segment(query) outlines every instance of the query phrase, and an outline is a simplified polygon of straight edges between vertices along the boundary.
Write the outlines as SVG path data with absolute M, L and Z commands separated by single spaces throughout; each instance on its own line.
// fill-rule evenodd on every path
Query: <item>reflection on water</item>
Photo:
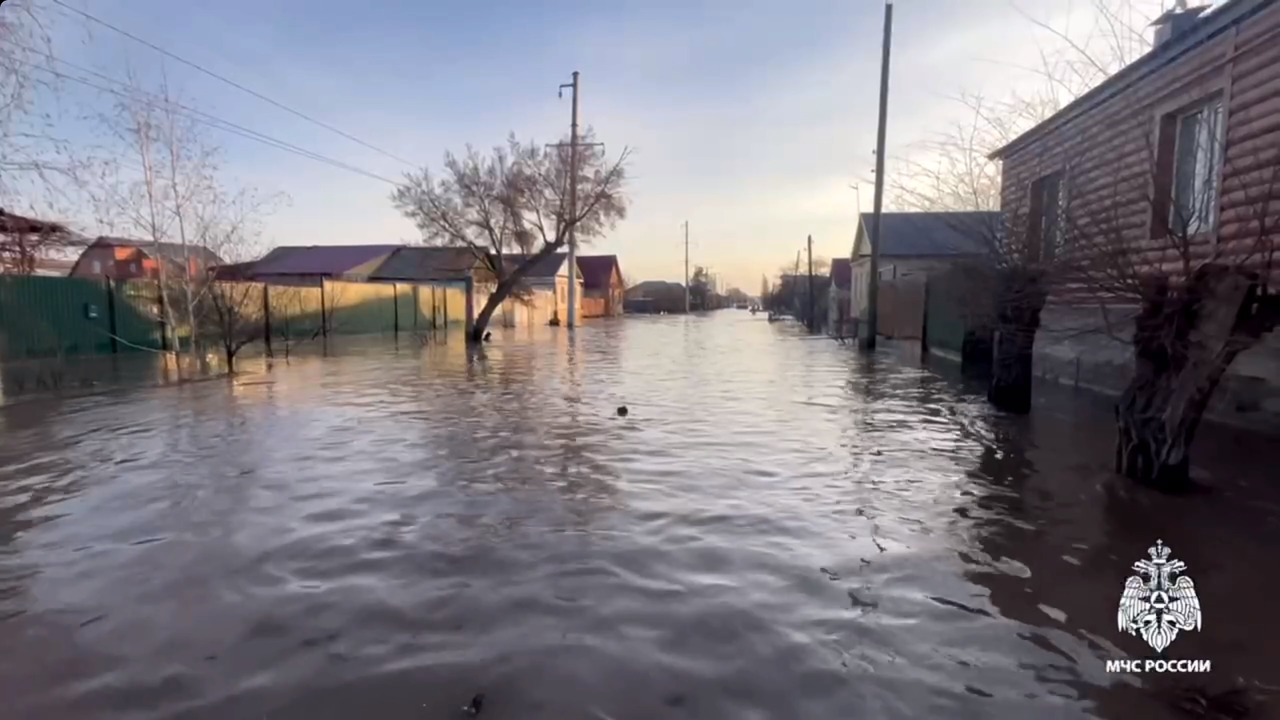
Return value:
M 735 310 L 708 317 L 651 317 L 563 330 L 505 331 L 479 353 L 455 343 L 348 348 L 328 358 L 305 357 L 241 379 L 0 408 L 0 716 L 20 718 L 445 718 L 484 691 L 486 718 L 879 718 L 1172 717 L 1160 679 L 1105 675 L 1105 659 L 1144 656 L 1140 641 L 1115 631 L 1115 611 L 1129 566 L 1159 537 L 1187 562 L 1204 606 L 1204 631 L 1178 637 L 1172 655 L 1212 659 L 1215 673 L 1198 681 L 1280 685 L 1279 639 L 1268 612 L 1277 539 L 1273 458 L 1246 437 L 1218 432 L 1201 454 L 1215 492 L 1189 500 L 1138 493 L 1104 472 L 1110 442 L 1105 409 L 1056 401 L 1028 419 L 1002 419 L 950 378 L 884 357 L 870 359 Z

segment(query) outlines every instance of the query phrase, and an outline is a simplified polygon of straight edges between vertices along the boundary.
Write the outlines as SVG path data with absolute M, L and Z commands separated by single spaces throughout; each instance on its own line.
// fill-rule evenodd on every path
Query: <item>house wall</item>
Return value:
M 919 276 L 926 276 L 931 272 L 939 272 L 949 267 L 956 262 L 957 258 L 921 257 L 902 258 L 894 257 L 880 257 L 880 275 L 882 280 L 889 280 Z M 867 290 L 870 283 L 870 256 L 862 256 L 855 259 L 852 266 L 851 288 L 849 295 L 853 308 L 852 316 L 864 321 L 868 318 Z
M 1029 212 L 1031 182 L 1051 172 L 1062 171 L 1069 227 L 1068 244 L 1087 235 L 1124 243 L 1141 251 L 1141 265 L 1180 276 L 1180 255 L 1167 250 L 1166 239 L 1153 239 L 1155 171 L 1160 119 L 1217 93 L 1223 98 L 1225 147 L 1215 231 L 1194 238 L 1190 254 L 1195 262 L 1216 253 L 1221 260 L 1266 272 L 1266 253 L 1256 253 L 1259 215 L 1271 215 L 1271 228 L 1280 220 L 1280 199 L 1271 187 L 1280 165 L 1280 4 L 1243 3 L 1262 7 L 1256 14 L 1125 87 L 1098 105 L 1052 120 L 1046 132 L 1008 150 L 1003 158 L 1003 208 L 1013 228 L 1024 222 Z M 1132 374 L 1132 352 L 1125 341 L 1132 333 L 1132 312 L 1101 288 L 1077 287 L 1057 291 L 1046 309 L 1036 343 L 1035 363 L 1040 376 L 1118 394 Z M 1280 345 L 1273 334 L 1238 358 L 1215 396 L 1210 414 L 1220 419 L 1269 424 L 1280 415 Z M 1112 306 L 1105 316 L 1098 308 L 1100 298 Z
M 132 279 L 146 277 L 145 263 L 150 262 L 135 248 L 108 246 L 91 246 L 86 248 L 68 274 L 73 277 L 125 279 Z
M 622 316 L 624 307 L 625 291 L 620 273 L 615 266 L 611 276 L 609 288 L 602 288 L 584 289 L 581 295 L 581 316 L 585 318 L 610 317 Z

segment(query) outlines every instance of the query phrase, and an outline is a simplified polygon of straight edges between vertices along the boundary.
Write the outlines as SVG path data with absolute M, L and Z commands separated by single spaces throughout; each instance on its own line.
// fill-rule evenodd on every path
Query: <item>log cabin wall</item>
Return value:
M 1022 226 L 1027 244 L 1042 242 L 1031 219 L 1041 216 L 1045 183 L 1057 181 L 1063 217 L 1060 248 L 1066 249 L 1123 245 L 1135 251 L 1136 266 L 1143 272 L 1161 271 L 1180 277 L 1188 265 L 1211 258 L 1268 274 L 1273 288 L 1280 278 L 1273 266 L 1280 258 L 1276 245 L 1280 245 L 1280 3 L 1275 0 L 1230 0 L 995 154 L 1002 163 L 1002 206 L 1014 238 Z M 1044 377 L 1113 394 L 1123 389 L 1131 372 L 1132 300 L 1098 279 L 1055 286 L 1036 345 L 1037 373 Z M 1219 130 L 1221 160 L 1217 174 L 1211 221 L 1203 232 L 1185 233 L 1167 231 L 1177 120 L 1193 109 L 1218 104 L 1222 107 Z M 1280 429 L 1280 341 L 1274 332 L 1238 359 L 1217 395 L 1211 414 L 1221 421 Z

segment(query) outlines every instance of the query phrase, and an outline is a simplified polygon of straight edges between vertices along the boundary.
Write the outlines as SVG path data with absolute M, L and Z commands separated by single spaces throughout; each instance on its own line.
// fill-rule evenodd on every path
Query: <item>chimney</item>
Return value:
M 1203 6 L 1192 8 L 1186 8 L 1186 0 L 1175 0 L 1174 7 L 1156 19 L 1151 25 L 1156 28 L 1153 44 L 1153 48 L 1159 48 L 1168 42 L 1181 36 L 1195 25 L 1201 14 L 1208 10 L 1210 6 Z

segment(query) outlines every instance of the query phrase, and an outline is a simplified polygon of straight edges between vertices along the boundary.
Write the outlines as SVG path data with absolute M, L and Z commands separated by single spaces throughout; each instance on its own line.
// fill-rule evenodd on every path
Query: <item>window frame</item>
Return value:
M 1152 183 L 1152 202 L 1148 237 L 1153 240 L 1169 240 L 1173 235 L 1173 214 L 1177 208 L 1177 197 L 1179 146 L 1182 125 L 1186 118 L 1217 105 L 1217 124 L 1213 136 L 1216 147 L 1207 179 L 1212 185 L 1212 199 L 1209 222 L 1205 226 L 1187 234 L 1187 242 L 1206 240 L 1216 244 L 1221 221 L 1222 190 L 1225 166 L 1227 129 L 1229 121 L 1229 94 L 1224 86 L 1215 86 L 1200 93 L 1190 100 L 1183 99 L 1176 103 L 1168 103 L 1156 108 L 1154 126 L 1156 155 Z
M 1065 229 L 1065 207 L 1067 168 L 1058 168 L 1042 174 L 1028 184 L 1028 253 L 1033 262 L 1050 261 L 1066 246 Z M 1045 230 L 1047 226 L 1044 213 L 1044 205 L 1046 186 L 1051 179 L 1055 182 L 1055 207 L 1056 217 L 1053 223 L 1055 230 L 1055 241 L 1046 254 Z

